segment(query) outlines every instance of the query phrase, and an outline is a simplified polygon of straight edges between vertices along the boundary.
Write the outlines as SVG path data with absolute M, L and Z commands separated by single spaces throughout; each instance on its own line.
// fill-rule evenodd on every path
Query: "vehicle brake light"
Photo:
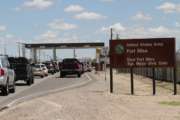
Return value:
M 80 67 L 81 66 L 77 63 L 75 63 L 75 68 L 79 69 Z
M 5 74 L 5 72 L 1 67 L 0 72 L 0 76 L 4 76 Z

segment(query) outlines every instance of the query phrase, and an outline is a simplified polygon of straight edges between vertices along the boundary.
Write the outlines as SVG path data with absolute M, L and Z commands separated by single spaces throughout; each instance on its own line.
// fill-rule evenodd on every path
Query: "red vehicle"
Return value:
M 82 65 L 77 59 L 73 58 L 66 58 L 65 60 L 64 58 L 61 64 L 61 68 L 60 71 L 61 69 L 60 76 L 61 77 L 65 77 L 66 75 L 77 74 L 78 78 L 79 76 L 80 78 L 83 71 Z

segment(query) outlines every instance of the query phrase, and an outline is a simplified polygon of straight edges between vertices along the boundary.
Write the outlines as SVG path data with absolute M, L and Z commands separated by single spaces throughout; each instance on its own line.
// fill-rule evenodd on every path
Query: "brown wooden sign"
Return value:
M 169 67 L 174 67 L 175 65 L 175 38 L 152 38 L 148 39 L 128 39 L 114 40 L 110 40 L 110 57 L 111 65 L 113 68 L 126 67 Z

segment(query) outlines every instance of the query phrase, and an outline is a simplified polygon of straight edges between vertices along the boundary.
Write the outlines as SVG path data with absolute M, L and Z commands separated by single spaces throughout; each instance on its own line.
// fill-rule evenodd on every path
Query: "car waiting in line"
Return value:
M 17 81 L 21 80 L 25 81 L 27 85 L 30 85 L 34 83 L 34 78 L 33 74 L 32 67 L 28 59 L 24 57 L 8 57 L 9 62 L 12 69 L 14 69 L 15 73 L 15 81 Z
M 43 77 L 48 76 L 48 71 L 47 67 L 43 64 L 36 64 L 34 65 L 33 66 L 33 75 L 35 76 L 39 76 L 43 78 Z
M 72 58 L 66 58 L 65 60 L 64 58 L 61 64 L 60 75 L 60 77 L 65 77 L 66 75 L 77 74 L 78 77 L 81 77 L 81 75 L 83 72 L 83 67 L 81 63 L 80 63 L 78 59 Z
M 15 74 L 13 69 L 11 68 L 10 67 L 9 61 L 8 60 L 8 56 L 4 55 L 0 55 L 0 85 L 1 93 L 4 95 L 8 95 L 10 92 L 13 93 L 15 92 Z
M 56 70 L 52 62 L 51 61 L 47 61 L 42 63 L 47 67 L 48 71 L 48 73 L 54 74 L 55 72 L 56 74 Z

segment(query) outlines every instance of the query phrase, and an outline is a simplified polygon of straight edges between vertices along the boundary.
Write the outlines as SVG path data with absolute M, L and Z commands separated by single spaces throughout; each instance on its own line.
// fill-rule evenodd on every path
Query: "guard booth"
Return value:
M 37 63 L 37 51 L 39 50 L 48 49 L 52 50 L 53 56 L 53 60 L 55 61 L 57 60 L 57 56 L 56 53 L 57 49 L 85 49 L 92 48 L 96 49 L 96 63 L 99 64 L 100 54 L 101 49 L 105 46 L 103 42 L 94 42 L 92 43 L 36 43 L 28 44 L 24 44 L 24 48 L 29 49 L 30 49 L 32 62 Z M 25 49 L 22 50 L 24 50 L 23 53 L 24 53 L 23 56 L 25 56 Z M 99 70 L 99 65 L 97 65 L 97 70 Z

